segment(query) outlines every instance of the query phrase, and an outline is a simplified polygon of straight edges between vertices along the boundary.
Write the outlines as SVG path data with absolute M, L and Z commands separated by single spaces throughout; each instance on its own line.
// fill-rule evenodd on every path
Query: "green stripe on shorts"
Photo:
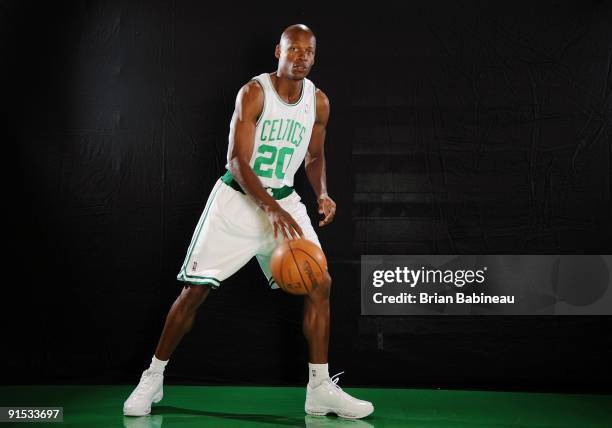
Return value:
M 188 279 L 201 280 L 213 281 L 217 283 L 218 285 L 222 282 L 217 279 L 213 277 L 201 276 L 191 275 L 183 274 L 183 278 L 184 277 Z
M 183 272 L 186 276 L 186 267 L 189 263 L 189 260 L 193 251 L 195 245 L 199 236 L 202 227 L 208 215 L 210 208 L 212 205 L 218 191 L 221 187 L 221 185 L 219 185 L 210 199 L 210 201 L 205 208 L 204 213 L 201 218 L 197 225 L 195 234 L 189 247 L 187 255 L 179 273 L 179 275 Z
M 189 278 L 185 277 L 184 273 L 182 272 L 176 277 L 179 281 L 196 285 L 210 285 L 214 288 L 218 288 L 222 282 L 216 278 L 210 277 L 195 277 Z

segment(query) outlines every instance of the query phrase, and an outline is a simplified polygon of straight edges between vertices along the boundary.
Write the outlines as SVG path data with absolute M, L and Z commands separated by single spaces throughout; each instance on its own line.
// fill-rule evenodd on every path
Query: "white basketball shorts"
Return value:
M 272 277 L 269 265 L 272 250 L 285 239 L 279 231 L 278 239 L 274 239 L 273 229 L 265 212 L 248 196 L 224 183 L 219 179 L 213 188 L 195 230 L 183 264 L 177 276 L 178 280 L 190 284 L 207 285 L 215 289 L 219 287 L 221 282 L 236 272 L 255 256 L 272 289 L 279 289 Z M 294 190 L 290 195 L 277 201 L 281 207 L 291 215 L 302 229 L 305 238 L 321 246 L 299 195 Z

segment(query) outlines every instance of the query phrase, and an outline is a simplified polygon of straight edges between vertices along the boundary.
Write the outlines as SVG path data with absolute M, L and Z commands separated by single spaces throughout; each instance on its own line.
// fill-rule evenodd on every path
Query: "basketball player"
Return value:
M 269 262 L 272 251 L 282 240 L 301 237 L 320 244 L 300 197 L 292 188 L 294 175 L 304 160 L 308 179 L 317 196 L 319 213 L 324 215 L 318 226 L 328 225 L 334 218 L 336 205 L 327 193 L 325 167 L 324 142 L 329 112 L 329 101 L 325 94 L 306 78 L 315 60 L 316 39 L 310 29 L 303 25 L 292 25 L 284 31 L 274 53 L 279 62 L 276 72 L 260 74 L 244 85 L 238 93 L 230 126 L 227 171 L 214 186 L 195 231 L 177 279 L 186 284 L 168 313 L 164 328 L 150 366 L 143 374 L 138 385 L 124 403 L 124 415 L 136 416 L 150 414 L 152 404 L 161 401 L 163 394 L 163 373 L 170 356 L 184 335 L 191 329 L 197 309 L 205 300 L 210 292 L 255 256 L 268 280 L 270 288 L 279 288 L 270 273 Z M 331 278 L 327 273 L 324 281 L 304 298 L 303 331 L 309 347 L 309 380 L 306 390 L 305 412 L 312 415 L 336 414 L 346 418 L 362 418 L 374 412 L 372 403 L 354 398 L 337 386 L 337 375 L 330 379 L 328 371 L 328 351 L 330 312 L 329 301 Z

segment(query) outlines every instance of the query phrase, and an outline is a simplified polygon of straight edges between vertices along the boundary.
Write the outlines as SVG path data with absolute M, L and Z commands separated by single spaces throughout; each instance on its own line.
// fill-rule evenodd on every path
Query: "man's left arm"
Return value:
M 308 179 L 317 197 L 319 213 L 324 215 L 324 219 L 319 222 L 320 227 L 327 225 L 333 220 L 336 210 L 336 203 L 327 195 L 326 176 L 326 168 L 324 150 L 324 144 L 326 132 L 326 128 L 329 117 L 330 109 L 329 101 L 326 95 L 320 89 L 316 89 L 316 119 L 313 128 L 311 137 L 305 159 L 305 168 Z

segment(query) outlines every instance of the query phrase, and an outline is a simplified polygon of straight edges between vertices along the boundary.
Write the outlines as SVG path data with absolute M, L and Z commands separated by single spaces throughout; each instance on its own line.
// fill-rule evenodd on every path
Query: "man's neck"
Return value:
M 290 104 L 295 103 L 300 97 L 302 91 L 303 79 L 297 80 L 292 80 L 278 75 L 278 72 L 271 74 L 271 80 L 274 87 L 278 95 L 285 101 Z

